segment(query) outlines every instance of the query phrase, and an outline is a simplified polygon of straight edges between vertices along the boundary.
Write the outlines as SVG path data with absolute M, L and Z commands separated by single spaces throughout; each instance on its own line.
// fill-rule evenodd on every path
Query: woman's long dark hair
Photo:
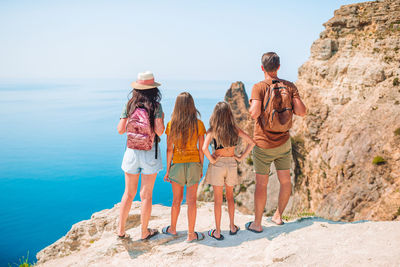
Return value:
M 134 112 L 136 108 L 140 107 L 146 109 L 149 114 L 151 128 L 154 132 L 155 110 L 159 107 L 161 99 L 161 93 L 157 87 L 154 88 L 143 90 L 134 89 L 129 93 L 128 98 L 129 100 L 127 104 L 127 111 L 128 117 Z M 132 94 L 131 98 L 129 96 Z

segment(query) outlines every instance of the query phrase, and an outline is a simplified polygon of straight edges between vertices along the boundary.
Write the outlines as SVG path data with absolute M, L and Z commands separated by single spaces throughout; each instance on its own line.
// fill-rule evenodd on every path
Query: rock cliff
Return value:
M 185 243 L 187 224 L 186 216 L 187 206 L 183 205 L 177 227 L 178 237 L 160 234 L 149 241 L 140 241 L 140 203 L 134 201 L 127 222 L 127 233 L 131 235 L 131 239 L 118 240 L 116 233 L 119 211 L 119 204 L 111 209 L 101 211 L 92 215 L 91 219 L 76 223 L 66 235 L 37 254 L 37 267 L 64 266 L 225 266 L 347 266 L 353 265 L 366 266 L 396 266 L 400 264 L 400 222 L 376 222 L 338 223 L 314 217 L 300 219 L 278 226 L 265 222 L 264 233 L 257 234 L 244 230 L 244 224 L 252 219 L 252 215 L 244 215 L 237 211 L 235 215 L 235 223 L 242 228 L 237 235 L 230 236 L 228 232 L 229 221 L 226 207 L 223 207 L 222 225 L 222 233 L 226 238 L 222 241 L 218 241 L 208 236 L 201 242 Z M 205 233 L 214 226 L 212 203 L 199 203 L 196 230 Z M 160 229 L 170 223 L 170 207 L 154 205 L 149 226 Z
M 311 58 L 299 68 L 297 85 L 304 101 L 309 110 L 307 116 L 301 120 L 297 120 L 293 129 L 294 145 L 299 153 L 296 158 L 297 164 L 293 209 L 305 208 L 315 211 L 317 215 L 336 220 L 394 220 L 400 215 L 400 90 L 399 82 L 400 70 L 400 1 L 387 0 L 343 6 L 334 12 L 334 17 L 324 24 L 325 29 L 311 47 Z

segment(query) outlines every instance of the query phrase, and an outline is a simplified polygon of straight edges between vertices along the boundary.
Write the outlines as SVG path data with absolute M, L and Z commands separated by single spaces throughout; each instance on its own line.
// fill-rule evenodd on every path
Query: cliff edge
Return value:
M 313 217 L 300 219 L 278 226 L 264 221 L 264 233 L 258 234 L 244 230 L 244 224 L 252 219 L 252 215 L 244 215 L 237 211 L 235 215 L 235 223 L 242 229 L 235 235 L 230 237 L 228 228 L 229 222 L 227 207 L 223 207 L 222 226 L 222 233 L 226 238 L 221 242 L 207 236 L 207 230 L 214 228 L 213 209 L 212 203 L 199 203 L 196 226 L 196 230 L 206 234 L 206 238 L 199 242 L 185 243 L 187 224 L 186 216 L 187 206 L 183 205 L 177 227 L 178 237 L 160 234 L 150 241 L 140 241 L 140 203 L 134 201 L 127 222 L 127 233 L 131 235 L 131 239 L 123 241 L 117 239 L 116 233 L 119 211 L 119 204 L 111 209 L 101 211 L 93 214 L 90 220 L 82 221 L 72 226 L 71 230 L 63 237 L 37 254 L 37 267 L 60 266 L 221 266 L 302 266 L 306 265 L 321 266 L 394 266 L 400 264 L 400 222 L 373 222 L 339 223 Z M 154 205 L 149 227 L 160 229 L 170 223 L 170 207 Z

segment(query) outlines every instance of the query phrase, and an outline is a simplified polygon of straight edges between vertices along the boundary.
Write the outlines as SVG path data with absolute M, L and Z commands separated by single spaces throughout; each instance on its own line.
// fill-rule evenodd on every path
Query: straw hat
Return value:
M 150 71 L 144 71 L 146 72 L 139 73 L 136 81 L 131 83 L 132 88 L 139 90 L 145 90 L 154 88 L 160 86 L 161 84 L 154 81 L 154 76 L 152 72 Z

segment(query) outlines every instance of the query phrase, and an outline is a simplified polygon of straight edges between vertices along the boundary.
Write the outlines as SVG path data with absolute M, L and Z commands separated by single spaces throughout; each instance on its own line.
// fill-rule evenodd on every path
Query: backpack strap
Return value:
M 158 141 L 159 138 L 157 134 L 155 136 L 155 159 L 157 159 L 158 153 L 158 143 L 159 139 Z

